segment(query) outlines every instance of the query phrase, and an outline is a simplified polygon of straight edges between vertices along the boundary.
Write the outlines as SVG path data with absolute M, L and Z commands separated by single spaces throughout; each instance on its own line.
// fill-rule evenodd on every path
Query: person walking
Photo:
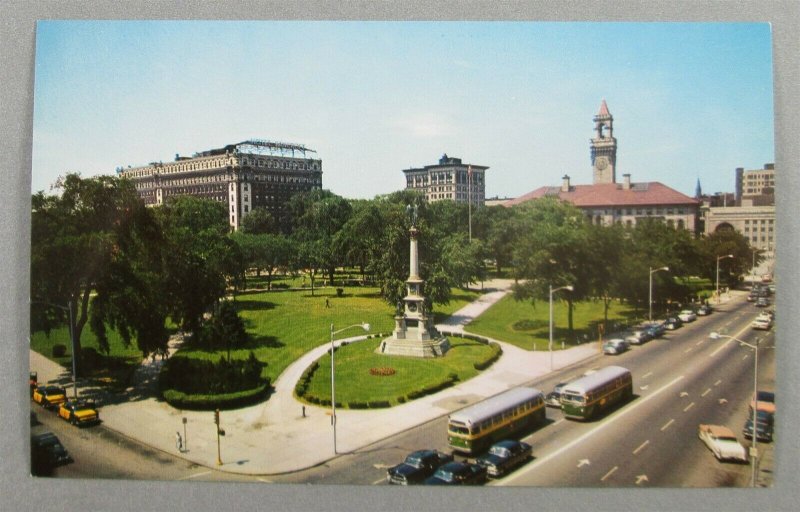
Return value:
M 183 442 L 182 437 L 180 433 L 176 431 L 176 435 L 175 437 L 177 450 L 181 453 L 183 452 Z

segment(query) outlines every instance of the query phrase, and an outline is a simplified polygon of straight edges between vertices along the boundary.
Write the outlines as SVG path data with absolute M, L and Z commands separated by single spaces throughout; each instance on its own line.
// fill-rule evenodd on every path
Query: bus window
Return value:
M 452 424 L 450 424 L 449 429 L 452 432 L 458 434 L 465 434 L 463 435 L 469 434 L 469 429 L 465 426 L 459 426 Z

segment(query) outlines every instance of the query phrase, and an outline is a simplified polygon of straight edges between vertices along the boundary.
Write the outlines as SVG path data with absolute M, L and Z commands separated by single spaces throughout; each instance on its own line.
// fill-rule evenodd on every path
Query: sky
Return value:
M 693 197 L 698 177 L 704 193 L 734 191 L 734 168 L 758 169 L 774 160 L 773 80 L 770 26 L 765 23 L 447 22 L 259 21 L 38 21 L 36 47 L 31 191 L 48 190 L 59 175 L 79 171 L 84 177 L 114 173 L 115 168 L 143 165 L 251 139 L 259 139 L 304 144 L 322 160 L 323 187 L 347 198 L 373 198 L 405 187 L 403 169 L 435 164 L 442 154 L 487 167 L 486 197 L 516 197 L 544 185 L 558 185 L 567 173 L 575 185 L 592 183 L 589 139 L 593 136 L 593 118 L 604 98 L 614 119 L 614 135 L 618 142 L 617 181 L 628 172 L 633 182 L 658 181 Z

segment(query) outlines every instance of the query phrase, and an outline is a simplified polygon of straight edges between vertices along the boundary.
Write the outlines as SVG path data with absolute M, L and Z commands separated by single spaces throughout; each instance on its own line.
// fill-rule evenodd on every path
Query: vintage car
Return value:
M 476 459 L 477 464 L 486 468 L 488 476 L 494 478 L 502 476 L 512 469 L 530 459 L 532 455 L 532 447 L 527 443 L 515 440 L 503 440 L 493 445 L 486 454 L 481 456 Z
M 32 397 L 34 401 L 44 407 L 48 407 L 57 406 L 66 401 L 66 390 L 62 387 L 51 385 L 42 385 L 35 388 Z
M 712 452 L 717 459 L 721 461 L 730 460 L 741 462 L 747 462 L 747 455 L 744 446 L 740 444 L 735 435 L 729 428 L 717 425 L 700 424 L 698 430 L 698 436 Z
M 486 482 L 487 478 L 487 470 L 482 466 L 465 462 L 454 461 L 446 464 L 437 469 L 433 475 L 423 482 L 427 485 L 476 485 Z
M 40 476 L 44 476 L 51 475 L 54 469 L 60 465 L 67 464 L 73 461 L 67 451 L 56 436 L 51 431 L 31 436 L 31 471 L 33 475 Z
M 404 462 L 387 470 L 387 480 L 389 484 L 406 485 L 419 484 L 429 477 L 441 466 L 446 463 L 453 461 L 454 457 L 450 454 L 443 453 L 435 450 L 419 450 L 411 453 L 407 456 Z
M 697 317 L 696 313 L 691 310 L 687 309 L 681 311 L 678 315 L 681 321 L 685 323 L 689 323 L 695 321 Z
M 759 409 L 756 413 L 756 436 L 758 441 L 769 442 L 773 441 L 774 425 L 774 418 L 773 414 Z M 743 436 L 747 439 L 752 439 L 753 433 L 753 418 L 751 413 L 746 420 L 743 429 Z
M 607 355 L 618 355 L 628 350 L 629 347 L 628 342 L 623 339 L 619 338 L 616 338 L 608 340 L 603 343 L 603 353 Z
M 79 401 L 68 400 L 60 405 L 58 411 L 59 416 L 74 425 L 81 426 L 99 423 L 99 412 L 93 402 L 78 400 Z
M 775 395 L 774 392 L 758 390 L 749 407 L 751 412 L 754 406 L 760 411 L 764 411 L 772 414 L 776 413 Z

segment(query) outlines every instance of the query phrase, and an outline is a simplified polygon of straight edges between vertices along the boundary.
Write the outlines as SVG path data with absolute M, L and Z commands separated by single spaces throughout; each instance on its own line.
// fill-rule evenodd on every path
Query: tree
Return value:
M 165 281 L 172 319 L 181 325 L 183 329 L 196 334 L 201 326 L 204 313 L 212 307 L 225 293 L 226 279 L 240 271 L 242 263 L 234 242 L 227 235 L 228 231 L 227 216 L 224 204 L 214 201 L 185 196 L 172 198 L 156 210 L 165 238 Z
M 353 203 L 353 213 L 334 237 L 334 244 L 336 253 L 342 256 L 344 264 L 358 266 L 363 280 L 366 280 L 366 273 L 368 268 L 374 273 L 374 266 L 369 265 L 372 261 L 380 257 L 385 226 L 385 218 L 375 201 L 359 201 Z
M 720 281 L 728 286 L 736 286 L 741 276 L 749 271 L 753 258 L 753 251 L 746 237 L 732 229 L 717 231 L 697 240 L 697 247 L 699 272 L 713 281 L 716 281 L 717 260 L 718 256 L 733 255 L 733 258 L 724 258 L 719 261 Z
M 231 362 L 231 347 L 243 347 L 248 339 L 243 320 L 240 317 L 233 302 L 224 300 L 217 304 L 214 314 L 209 323 L 208 328 L 205 333 L 206 343 L 212 348 L 224 345 L 227 349 L 227 360 Z
M 141 202 L 132 183 L 110 176 L 82 179 L 79 174 L 71 173 L 58 179 L 54 187 L 61 195 L 49 195 L 39 192 L 32 197 L 31 296 L 31 315 L 34 328 L 49 329 L 57 323 L 63 323 L 68 316 L 63 310 L 69 305 L 75 316 L 70 335 L 75 341 L 76 370 L 81 374 L 81 333 L 89 318 L 90 297 L 97 292 L 98 283 L 107 278 L 112 262 L 120 256 L 120 240 L 123 232 L 135 225 L 128 222 L 131 217 L 140 213 Z
M 254 208 L 246 215 L 241 220 L 240 232 L 248 234 L 274 234 L 278 233 L 279 227 L 271 213 L 265 208 Z
M 476 238 L 469 242 L 467 235 L 463 233 L 456 233 L 445 239 L 443 244 L 441 262 L 441 268 L 455 286 L 465 288 L 471 283 L 485 280 L 486 274 L 483 262 L 484 258 L 484 248 L 482 242 Z
M 591 276 L 596 272 L 596 260 L 589 244 L 589 225 L 581 211 L 572 205 L 554 198 L 546 197 L 520 206 L 521 221 L 524 225 L 524 234 L 518 241 L 513 253 L 515 272 L 515 278 L 524 280 L 514 285 L 514 295 L 518 300 L 529 299 L 549 300 L 549 289 L 569 285 L 573 286 L 573 291 L 563 295 L 568 304 L 568 322 L 570 335 L 574 332 L 573 317 L 573 302 L 588 297 L 592 290 Z

